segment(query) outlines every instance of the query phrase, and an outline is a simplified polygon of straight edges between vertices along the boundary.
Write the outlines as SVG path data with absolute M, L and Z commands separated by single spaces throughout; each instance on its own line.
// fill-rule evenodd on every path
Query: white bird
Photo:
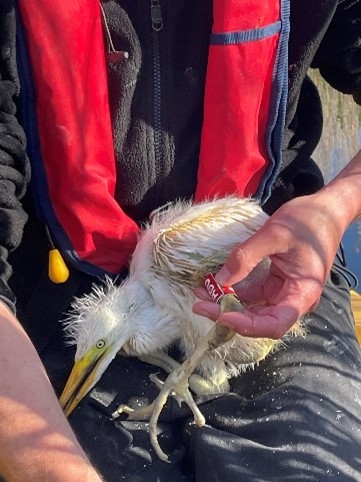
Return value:
M 269 339 L 244 337 L 193 313 L 192 306 L 197 301 L 192 289 L 202 284 L 205 275 L 216 272 L 236 245 L 247 239 L 261 227 L 268 217 L 256 202 L 245 198 L 229 197 L 194 205 L 184 202 L 179 202 L 155 215 L 140 237 L 130 264 L 129 275 L 119 287 L 109 281 L 105 287 L 96 286 L 91 294 L 74 301 L 71 313 L 66 322 L 66 331 L 71 343 L 76 344 L 75 364 L 59 402 L 68 416 L 84 396 L 96 383 L 119 351 L 159 365 L 171 372 L 155 402 L 145 410 L 131 413 L 131 409 L 121 408 L 118 412 L 127 411 L 133 419 L 151 418 L 150 430 L 152 443 L 158 455 L 166 461 L 166 456 L 158 445 L 156 434 L 156 425 L 159 414 L 169 394 L 175 394 L 186 401 L 193 413 L 197 424 L 202 425 L 204 420 L 188 389 L 188 379 L 194 369 L 207 381 L 201 382 L 199 376 L 189 380 L 189 386 L 197 393 L 221 393 L 229 390 L 228 379 L 238 375 L 248 367 L 261 360 L 281 342 Z M 243 283 L 262 281 L 269 269 L 269 260 L 265 259 Z M 185 363 L 180 366 L 166 355 L 167 349 L 176 342 L 184 353 Z M 222 307 L 226 310 L 242 309 L 241 303 L 233 303 L 232 307 Z M 293 334 L 302 332 L 298 321 L 292 329 Z

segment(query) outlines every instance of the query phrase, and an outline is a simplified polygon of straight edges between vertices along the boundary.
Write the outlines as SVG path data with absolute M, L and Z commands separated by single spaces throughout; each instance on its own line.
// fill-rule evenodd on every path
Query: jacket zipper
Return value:
M 151 16 L 153 44 L 153 75 L 154 121 L 154 141 L 155 163 L 155 180 L 156 182 L 162 178 L 163 170 L 162 159 L 161 142 L 162 132 L 161 111 L 162 107 L 161 102 L 161 76 L 160 53 L 160 48 L 159 33 L 163 27 L 163 21 L 160 0 L 151 0 L 150 10 L 151 8 Z

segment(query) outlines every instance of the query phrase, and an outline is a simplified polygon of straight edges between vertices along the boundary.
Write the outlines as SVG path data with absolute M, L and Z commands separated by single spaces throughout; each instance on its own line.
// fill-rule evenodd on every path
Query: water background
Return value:
M 310 74 L 318 87 L 321 96 L 323 108 L 324 124 L 323 134 L 320 142 L 313 156 L 314 159 L 318 164 L 324 175 L 326 182 L 332 179 L 348 162 L 361 148 L 361 107 L 356 104 L 351 96 L 342 94 L 331 87 L 321 78 L 317 71 L 311 71 Z M 353 271 L 359 279 L 359 283 L 355 290 L 361 293 L 361 220 L 354 223 L 347 231 L 344 237 L 343 242 L 349 269 Z

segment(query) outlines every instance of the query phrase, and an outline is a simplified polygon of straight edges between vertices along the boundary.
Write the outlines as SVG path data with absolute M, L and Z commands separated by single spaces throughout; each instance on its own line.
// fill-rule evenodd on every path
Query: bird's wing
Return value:
M 230 197 L 191 206 L 187 204 L 178 203 L 175 207 L 163 212 L 161 221 L 158 225 L 156 220 L 149 228 L 153 237 L 153 265 L 154 271 L 173 280 L 181 280 L 192 287 L 199 283 L 206 273 L 216 271 L 225 260 L 233 247 L 249 237 L 260 228 L 267 218 L 257 203 L 248 199 Z

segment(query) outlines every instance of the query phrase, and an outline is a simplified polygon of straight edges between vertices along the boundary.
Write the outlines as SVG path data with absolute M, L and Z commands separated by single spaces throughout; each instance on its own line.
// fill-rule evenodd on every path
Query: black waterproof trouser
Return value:
M 164 375 L 161 370 L 131 358 L 116 357 L 101 380 L 71 415 L 70 420 L 80 442 L 106 482 L 125 480 L 131 482 L 161 482 L 194 481 L 198 482 L 235 481 L 260 482 L 279 481 L 361 481 L 361 353 L 356 337 L 350 305 L 349 288 L 344 278 L 334 271 L 324 290 L 320 303 L 315 312 L 306 317 L 307 334 L 306 338 L 293 338 L 282 348 L 255 367 L 232 381 L 231 393 L 201 401 L 200 407 L 206 419 L 206 426 L 199 428 L 194 425 L 188 407 L 179 407 L 174 399 L 169 400 L 159 421 L 159 442 L 164 451 L 169 454 L 170 464 L 159 460 L 150 445 L 147 422 L 126 422 L 126 416 L 115 421 L 109 415 L 121 403 L 134 404 L 152 402 L 158 391 L 149 380 L 149 373 Z M 64 350 L 59 351 L 59 337 L 55 337 L 41 354 L 51 376 L 60 391 L 59 375 L 62 371 Z

